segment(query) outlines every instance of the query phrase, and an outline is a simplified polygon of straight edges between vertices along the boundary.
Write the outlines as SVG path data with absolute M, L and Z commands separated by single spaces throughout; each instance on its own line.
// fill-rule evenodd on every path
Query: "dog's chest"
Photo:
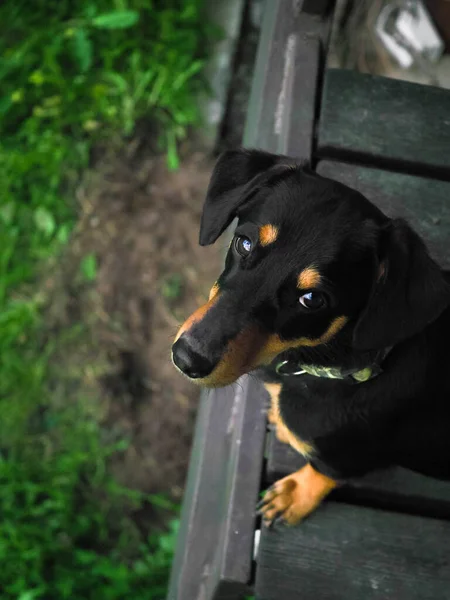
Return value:
M 283 383 L 279 397 L 279 404 L 280 416 L 287 427 L 302 439 L 312 440 L 316 438 L 326 436 L 350 425 L 362 425 L 366 422 L 368 407 L 358 392 L 356 385 L 344 381 L 323 379 L 308 375 L 304 375 L 294 379 L 290 378 Z

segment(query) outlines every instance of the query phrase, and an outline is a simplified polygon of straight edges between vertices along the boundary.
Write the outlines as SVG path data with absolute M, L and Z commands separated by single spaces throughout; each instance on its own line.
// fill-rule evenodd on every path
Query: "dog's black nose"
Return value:
M 192 379 L 204 378 L 212 372 L 214 365 L 211 361 L 194 350 L 185 336 L 181 336 L 175 343 L 172 348 L 173 363 L 185 374 Z

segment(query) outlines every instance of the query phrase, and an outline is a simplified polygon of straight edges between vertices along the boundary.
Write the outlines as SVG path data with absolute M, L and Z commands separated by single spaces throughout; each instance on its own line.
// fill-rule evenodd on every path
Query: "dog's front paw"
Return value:
M 308 515 L 319 505 L 323 498 L 337 486 L 337 482 L 318 472 L 308 463 L 307 465 L 298 471 L 278 481 L 268 489 L 262 500 L 257 504 L 258 514 L 262 515 L 264 525 L 269 526 L 281 521 L 289 525 L 295 525 Z

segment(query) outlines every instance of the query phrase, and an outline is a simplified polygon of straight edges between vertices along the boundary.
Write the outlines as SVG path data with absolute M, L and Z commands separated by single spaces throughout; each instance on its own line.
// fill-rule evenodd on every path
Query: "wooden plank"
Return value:
M 450 231 L 450 183 L 416 176 L 390 172 L 377 169 L 367 168 L 336 162 L 320 161 L 316 170 L 322 175 L 342 182 L 358 190 L 374 203 L 389 216 L 394 217 L 403 216 L 426 241 L 432 255 L 444 268 L 450 268 L 450 253 L 449 249 Z M 450 161 L 450 145 L 447 151 L 447 157 Z
M 317 15 L 308 14 L 301 11 L 301 3 L 290 0 L 279 0 L 266 3 L 263 23 L 257 57 L 244 138 L 244 145 L 248 147 L 256 147 L 275 152 L 287 154 L 306 160 L 311 160 L 313 151 L 315 117 L 320 84 L 319 77 L 322 67 L 324 52 L 330 28 L 331 19 L 322 19 Z M 334 1 L 330 1 L 330 6 L 334 5 Z
M 265 417 L 262 409 L 260 389 L 249 377 L 240 379 L 240 384 L 202 395 L 181 518 L 181 528 L 172 570 L 168 600 L 195 600 L 199 598 L 221 600 L 245 593 L 252 576 L 252 562 L 255 520 L 255 506 L 260 488 L 265 430 Z
M 236 52 L 238 47 L 246 0 L 216 0 L 213 4 L 209 3 L 205 4 L 205 19 L 222 31 L 221 39 L 214 42 L 208 54 L 209 58 L 204 68 L 203 75 L 208 84 L 208 88 L 198 99 L 198 104 L 202 117 L 202 127 L 197 131 L 202 143 L 207 148 L 213 150 L 216 144 L 225 115 L 227 102 L 233 71 Z
M 222 524 L 224 528 L 224 540 L 221 560 L 220 579 L 229 585 L 230 582 L 249 583 L 251 576 L 255 523 L 255 507 L 260 489 L 263 466 L 266 431 L 266 413 L 264 409 L 264 402 L 260 384 L 250 377 L 244 377 L 239 380 L 239 384 L 231 386 L 235 394 L 234 404 L 227 432 L 232 435 L 232 452 L 229 459 L 223 501 L 226 510 Z M 222 596 L 218 594 L 215 598 L 221 600 Z M 221 398 L 216 398 L 215 402 L 220 402 Z
M 220 532 L 219 526 L 216 520 L 219 515 L 216 508 L 222 494 L 224 465 L 229 453 L 229 440 L 225 435 L 217 440 L 217 434 L 230 419 L 233 403 L 228 397 L 222 398 L 223 402 L 211 404 L 206 394 L 203 393 L 197 417 L 195 434 L 181 516 L 181 523 L 169 586 L 168 600 L 181 600 L 186 593 L 186 598 L 193 599 L 199 596 L 204 586 L 203 573 L 209 569 Z
M 323 158 L 335 158 L 403 171 L 432 176 L 446 180 L 450 180 L 450 92 L 443 89 L 337 69 L 331 69 L 326 72 L 322 102 L 318 138 L 318 157 Z
M 450 523 L 437 520 L 327 502 L 300 525 L 292 528 L 278 526 L 271 530 L 262 529 L 257 561 L 256 584 L 256 600 L 263 600 L 390 600 L 448 600 L 450 592 Z
M 352 480 L 349 485 L 334 493 L 334 498 L 343 501 L 354 504 L 364 504 L 423 515 L 450 519 L 450 482 L 430 478 L 399 467 L 371 473 L 362 478 Z M 266 486 L 304 466 L 304 459 L 289 446 L 278 441 L 273 433 L 270 433 L 267 448 L 266 477 Z

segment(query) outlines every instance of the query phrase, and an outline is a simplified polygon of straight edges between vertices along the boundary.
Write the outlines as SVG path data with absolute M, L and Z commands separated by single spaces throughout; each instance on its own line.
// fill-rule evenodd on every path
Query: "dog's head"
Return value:
M 200 245 L 213 244 L 234 218 L 238 219 L 237 228 L 226 257 L 224 270 L 211 290 L 209 302 L 192 314 L 180 329 L 173 347 L 173 362 L 184 374 L 205 387 L 222 386 L 233 382 L 241 375 L 269 363 L 278 355 L 296 348 L 304 352 L 343 344 L 347 351 L 369 351 L 391 346 L 415 334 L 436 318 L 450 302 L 449 288 L 437 264 L 430 258 L 422 241 L 403 220 L 390 220 L 362 195 L 344 185 L 320 176 L 285 157 L 252 150 L 238 150 L 224 153 L 216 164 L 206 197 L 200 231 Z

